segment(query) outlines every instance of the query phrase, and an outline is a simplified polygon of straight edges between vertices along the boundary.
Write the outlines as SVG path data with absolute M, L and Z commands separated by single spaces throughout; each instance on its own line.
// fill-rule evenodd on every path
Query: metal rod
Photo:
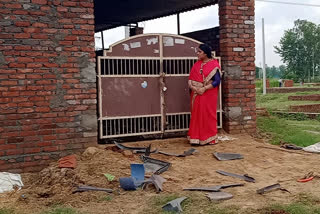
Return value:
M 265 96 L 266 92 L 266 85 L 267 81 L 266 80 L 266 69 L 265 54 L 265 38 L 264 23 L 264 18 L 262 18 L 262 40 L 263 46 L 262 50 L 263 54 L 263 93 Z
M 177 34 L 180 35 L 180 13 L 177 13 Z
M 102 50 L 104 50 L 104 35 L 103 31 L 101 31 L 101 35 L 102 45 Z

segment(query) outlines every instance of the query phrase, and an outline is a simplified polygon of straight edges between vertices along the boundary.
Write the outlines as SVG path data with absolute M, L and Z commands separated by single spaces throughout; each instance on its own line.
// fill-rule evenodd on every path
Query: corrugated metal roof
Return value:
M 120 0 L 116 1 L 102 0 L 95 0 L 94 2 L 95 6 L 94 10 L 95 16 L 95 30 L 96 32 L 121 26 L 162 17 L 171 15 L 196 9 L 207 6 L 216 4 L 219 0 Z

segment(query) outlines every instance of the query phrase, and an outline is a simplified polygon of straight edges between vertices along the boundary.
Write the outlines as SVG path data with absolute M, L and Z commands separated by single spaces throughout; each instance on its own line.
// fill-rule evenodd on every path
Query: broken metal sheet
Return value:
M 275 184 L 268 186 L 265 187 L 257 190 L 255 191 L 259 194 L 263 194 L 267 192 L 269 192 L 273 190 L 278 190 L 278 189 L 282 191 L 284 191 L 290 193 L 289 191 L 281 187 L 282 186 L 278 183 L 276 184 Z
M 181 207 L 181 203 L 186 199 L 188 198 L 186 197 L 180 197 L 182 198 L 178 198 L 169 202 L 161 208 L 164 210 L 170 212 L 181 212 L 183 211 Z
M 197 191 L 205 191 L 214 192 L 218 192 L 222 189 L 229 188 L 229 187 L 233 187 L 244 186 L 244 184 L 240 184 L 241 183 L 237 184 L 233 184 L 225 185 L 220 185 L 209 187 L 200 187 L 186 188 L 182 190 Z
M 287 149 L 294 150 L 302 150 L 303 148 L 304 147 L 300 147 L 293 144 L 283 143 L 282 144 L 281 142 L 280 147 Z
M 134 178 L 130 177 L 122 177 L 120 178 L 119 179 L 120 187 L 127 191 L 132 190 L 136 190 L 137 186 L 137 183 L 136 183 Z
M 229 193 L 223 192 L 210 192 L 212 193 L 207 193 L 206 195 L 209 199 L 213 201 L 228 200 L 234 197 L 233 196 L 233 195 Z
M 255 180 L 254 178 L 247 175 L 248 174 L 242 175 L 240 175 L 236 174 L 223 171 L 219 170 L 216 171 L 216 172 L 223 175 L 228 176 L 239 178 L 248 182 L 253 182 L 254 184 Z
M 212 154 L 216 157 L 214 158 L 216 158 L 221 161 L 228 160 L 244 159 L 242 158 L 244 157 L 240 154 L 234 153 L 222 153 L 216 152 Z
M 141 154 L 141 159 L 144 163 L 145 164 L 145 168 L 148 170 L 146 171 L 151 170 L 147 168 L 151 162 L 152 165 L 153 163 L 153 167 L 156 165 L 158 165 L 160 168 L 155 171 L 155 172 L 153 173 L 158 175 L 166 171 L 171 165 L 171 163 L 155 159 L 142 155 Z
M 134 164 L 130 164 L 131 172 L 131 176 L 137 180 L 139 183 L 139 181 L 143 181 L 145 176 L 145 169 L 143 164 L 133 163 Z
M 75 193 L 79 192 L 92 191 L 102 191 L 110 193 L 111 193 L 114 191 L 111 189 L 102 188 L 90 186 L 78 186 L 76 190 L 72 192 Z
M 128 147 L 116 142 L 117 141 L 113 141 L 114 144 L 119 148 L 123 150 L 130 150 L 134 152 L 135 153 L 146 153 L 148 149 L 149 153 L 154 153 L 158 150 L 150 151 L 151 149 L 151 144 L 147 147 Z
M 192 148 L 188 150 L 183 152 L 183 154 L 179 154 L 169 153 L 161 151 L 159 151 L 156 153 L 163 154 L 169 156 L 181 157 L 185 157 L 191 155 L 196 152 L 198 152 L 196 149 Z
M 153 184 L 155 186 L 157 193 L 158 193 L 163 190 L 162 185 L 162 184 L 167 180 L 162 177 L 163 176 L 153 174 L 150 178 L 145 180 L 143 184 L 142 189 L 146 189 L 150 184 Z

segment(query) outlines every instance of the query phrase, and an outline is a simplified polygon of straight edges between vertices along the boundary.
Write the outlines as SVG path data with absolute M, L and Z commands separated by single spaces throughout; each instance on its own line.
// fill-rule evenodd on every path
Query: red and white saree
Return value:
M 211 142 L 217 138 L 217 102 L 218 98 L 219 86 L 208 90 L 207 90 L 201 95 L 198 94 L 192 91 L 191 96 L 191 118 L 189 130 L 188 134 L 188 138 L 191 144 L 198 144 L 203 145 L 207 144 Z M 202 61 L 197 61 L 192 68 L 189 77 L 191 81 L 192 86 L 198 87 L 202 87 L 212 83 L 212 77 L 217 73 L 215 72 L 220 72 L 220 66 L 217 60 L 212 60 L 204 64 Z

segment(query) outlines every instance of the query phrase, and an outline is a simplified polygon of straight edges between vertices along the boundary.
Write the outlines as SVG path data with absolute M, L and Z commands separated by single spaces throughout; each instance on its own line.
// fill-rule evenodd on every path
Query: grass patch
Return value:
M 279 87 L 279 83 L 278 79 L 268 79 L 269 81 L 270 87 Z M 255 82 L 256 88 L 262 88 L 263 86 L 263 81 L 262 79 L 260 80 L 256 80 Z
M 287 205 L 274 204 L 260 210 L 260 213 L 267 214 L 279 213 L 298 214 L 320 214 L 320 210 L 319 203 L 320 199 L 316 197 L 309 194 L 303 193 L 302 193 L 297 196 L 297 198 L 294 202 Z
M 150 206 L 140 213 L 157 214 L 168 214 L 173 212 L 166 212 L 162 210 L 162 206 L 163 206 L 170 201 L 180 197 L 184 196 L 188 197 L 181 205 L 184 214 L 204 213 L 207 214 L 233 214 L 248 213 L 252 213 L 247 210 L 244 212 L 240 212 L 238 207 L 231 206 L 225 207 L 219 207 L 220 202 L 215 202 L 209 201 L 203 193 L 197 192 L 193 192 L 191 193 L 187 193 L 182 195 L 174 194 L 163 194 L 152 197 L 149 202 Z
M 303 92 L 287 93 L 271 93 L 264 95 L 260 93 L 256 93 L 256 101 L 257 107 L 266 108 L 271 111 L 276 110 L 283 110 L 287 111 L 288 110 L 290 105 L 298 105 L 315 104 L 319 104 L 320 102 L 320 101 L 290 101 L 288 100 L 288 96 L 301 95 L 307 95 L 314 94 L 317 92 L 311 91 L 307 92 Z
M 13 210 L 15 209 L 8 208 L 0 208 L 0 214 L 14 214 L 17 213 Z
M 279 118 L 275 116 L 269 117 L 257 117 L 257 124 L 260 131 L 270 133 L 272 137 L 271 142 L 273 144 L 279 144 L 280 140 L 287 142 L 292 143 L 296 145 L 305 147 L 316 143 L 320 141 L 320 134 L 306 132 L 306 130 L 311 131 L 315 131 L 320 130 L 320 122 L 316 120 L 310 120 L 298 121 L 296 120 L 294 121 L 283 118 Z
M 69 207 L 65 207 L 59 206 L 58 207 L 50 208 L 52 209 L 39 213 L 42 214 L 84 214 L 82 213 L 81 213 L 73 208 Z

